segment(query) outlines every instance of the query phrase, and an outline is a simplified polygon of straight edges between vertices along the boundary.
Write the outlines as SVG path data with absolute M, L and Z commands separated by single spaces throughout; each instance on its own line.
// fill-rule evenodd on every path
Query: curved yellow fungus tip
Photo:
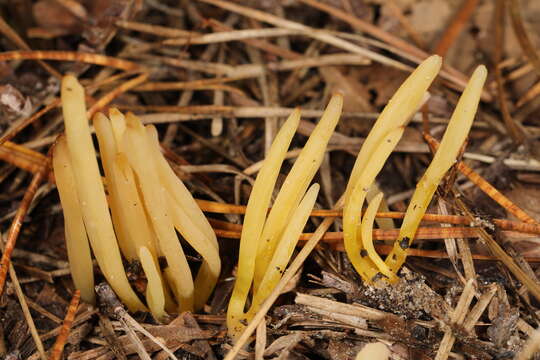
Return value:
M 227 323 L 230 336 L 236 339 L 278 283 L 292 255 L 295 246 L 317 197 L 319 187 L 315 184 L 306 192 L 322 161 L 328 143 L 341 114 L 343 103 L 343 96 L 337 93 L 331 99 L 323 115 L 305 145 L 285 180 L 268 216 L 266 215 L 276 180 L 287 150 L 300 120 L 300 110 L 294 110 L 278 133 L 258 175 L 248 202 L 241 239 L 237 278 L 227 313 Z M 251 307 L 246 311 L 245 307 L 250 290 L 254 293 Z
M 377 266 L 375 262 L 379 262 L 377 257 L 374 262 L 369 253 L 364 247 L 358 231 L 361 224 L 361 210 L 368 191 L 373 184 L 377 175 L 381 170 L 384 164 L 399 141 L 404 131 L 404 127 L 420 106 L 425 96 L 427 90 L 439 71 L 442 63 L 441 57 L 435 55 L 428 58 L 418 66 L 399 88 L 381 113 L 363 144 L 355 163 L 344 195 L 345 203 L 343 213 L 343 226 L 345 250 L 351 262 L 364 281 L 369 283 L 378 275 L 380 270 L 384 270 L 388 273 L 385 266 Z
M 486 66 L 480 65 L 474 72 L 456 106 L 437 152 L 425 173 L 417 185 L 404 218 L 397 241 L 395 242 L 392 251 L 384 261 L 395 274 L 404 262 L 406 258 L 406 251 L 411 244 L 421 220 L 440 182 L 446 173 L 455 162 L 459 152 L 469 132 L 477 110 L 481 94 L 487 75 Z

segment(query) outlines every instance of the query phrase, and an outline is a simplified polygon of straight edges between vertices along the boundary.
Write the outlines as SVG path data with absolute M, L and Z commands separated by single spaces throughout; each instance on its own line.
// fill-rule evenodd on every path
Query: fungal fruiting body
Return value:
M 455 161 L 472 125 L 487 72 L 484 66 L 479 66 L 473 74 L 456 107 L 437 153 L 417 186 L 408 208 L 397 239 L 391 252 L 383 262 L 376 252 L 372 242 L 371 232 L 377 205 L 382 199 L 382 194 L 377 195 L 362 218 L 360 214 L 367 193 L 388 157 L 401 137 L 404 127 L 420 106 L 428 88 L 440 69 L 441 59 L 437 56 L 432 56 L 427 59 L 411 74 L 394 95 L 381 114 L 363 145 L 358 156 L 345 193 L 345 204 L 343 212 L 344 242 L 346 251 L 351 262 L 364 281 L 370 283 L 378 279 L 385 279 L 391 282 L 397 281 L 397 273 L 406 259 L 406 250 L 413 241 L 416 231 L 438 185 Z
M 359 230 L 364 222 L 360 215 L 366 195 L 384 164 L 403 134 L 404 128 L 421 104 L 425 98 L 426 92 L 439 71 L 441 66 L 441 57 L 433 56 L 425 60 L 405 81 L 387 104 L 368 135 L 357 157 L 344 195 L 345 201 L 343 212 L 343 228 L 345 249 L 351 262 L 364 281 L 369 283 L 381 273 L 387 276 L 393 276 L 382 261 L 370 251 L 365 248 L 362 234 Z
M 474 72 L 458 102 L 444 134 L 439 147 L 426 171 L 417 185 L 415 191 L 408 207 L 397 239 L 385 262 L 395 274 L 406 260 L 406 250 L 410 245 L 422 218 L 439 184 L 446 173 L 454 164 L 461 148 L 466 140 L 476 114 L 482 91 L 487 75 L 487 69 L 483 66 L 478 66 Z
M 343 100 L 342 95 L 333 95 L 323 115 L 305 145 L 286 178 L 269 213 L 267 214 L 278 175 L 287 151 L 300 120 L 300 110 L 293 111 L 276 136 L 256 180 L 248 202 L 241 235 L 237 276 L 227 313 L 227 323 L 230 337 L 237 338 L 279 281 L 290 259 L 318 195 L 319 184 L 309 186 L 323 159 L 326 147 L 341 115 Z M 250 290 L 253 294 L 250 308 L 246 311 L 245 307 Z
M 125 116 L 112 108 L 108 117 L 98 112 L 93 119 L 99 144 L 106 185 L 107 195 L 100 174 L 86 114 L 83 89 L 75 78 L 69 75 L 64 77 L 62 84 L 62 100 L 66 131 L 65 140 L 61 138 L 56 146 L 53 156 L 54 169 L 63 207 L 66 226 L 66 238 L 70 263 L 76 287 L 80 289 L 86 301 L 93 301 L 93 275 L 88 244 L 83 247 L 87 235 L 97 262 L 105 277 L 122 301 L 132 310 L 145 310 L 146 306 L 140 301 L 128 281 L 122 263 L 121 253 L 127 260 L 140 262 L 147 281 L 145 294 L 147 306 L 158 320 L 163 319 L 167 311 L 182 311 L 199 309 L 205 304 L 215 285 L 221 269 L 217 239 L 210 225 L 190 193 L 162 156 L 155 128 L 143 125 L 134 114 Z M 194 281 L 176 231 L 202 256 L 203 262 Z M 159 261 L 161 257 L 167 262 L 162 269 Z M 70 180 L 73 187 L 76 191 L 69 189 Z

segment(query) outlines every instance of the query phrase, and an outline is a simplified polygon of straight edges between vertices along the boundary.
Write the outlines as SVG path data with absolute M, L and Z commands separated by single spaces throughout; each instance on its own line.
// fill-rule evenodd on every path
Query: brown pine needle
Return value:
M 49 161 L 47 160 L 40 170 L 34 175 L 31 182 L 27 188 L 21 201 L 10 227 L 2 256 L 0 260 L 0 296 L 3 293 L 8 270 L 10 264 L 11 256 L 15 246 L 24 219 L 32 201 L 40 184 L 49 172 Z
M 87 110 L 87 114 L 88 118 L 92 118 L 96 112 L 101 110 L 116 98 L 122 94 L 146 81 L 148 77 L 148 73 L 144 73 L 128 81 L 122 83 L 118 86 L 103 96 L 97 101 Z
M 7 141 L 12 139 L 19 133 L 29 125 L 33 123 L 46 113 L 55 108 L 60 104 L 60 99 L 56 98 L 47 105 L 42 109 L 26 119 L 17 126 L 5 132 L 0 138 L 0 145 L 4 144 Z
M 13 30 L 5 20 L 0 16 L 0 32 L 4 34 L 8 38 L 20 48 L 24 50 L 31 51 L 30 46 L 19 36 L 17 32 Z M 48 64 L 40 60 L 37 62 L 50 74 L 58 79 L 59 79 L 63 76 L 61 74 Z
M 434 53 L 441 56 L 445 56 L 447 52 L 456 41 L 458 37 L 462 32 L 473 14 L 480 0 L 464 0 L 461 7 L 456 15 L 450 24 L 447 28 L 439 41 L 434 49 Z
M 59 334 L 52 348 L 49 360 L 60 360 L 63 352 L 63 350 L 69 336 L 70 331 L 73 324 L 78 307 L 80 298 L 80 291 L 76 290 L 72 298 L 70 303 Z

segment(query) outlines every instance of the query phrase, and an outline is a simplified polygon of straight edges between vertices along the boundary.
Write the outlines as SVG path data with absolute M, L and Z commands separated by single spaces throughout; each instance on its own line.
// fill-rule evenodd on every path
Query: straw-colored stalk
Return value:
M 95 304 L 93 267 L 88 239 L 84 223 L 80 204 L 76 189 L 75 180 L 65 137 L 61 136 L 55 145 L 53 153 L 53 166 L 56 183 L 58 188 L 64 216 L 65 226 L 65 235 L 67 251 L 72 277 L 76 288 L 81 291 L 81 298 L 88 303 Z
M 92 141 L 91 134 L 86 113 L 84 90 L 75 77 L 68 75 L 63 78 L 61 95 L 67 142 L 75 183 L 86 231 L 96 259 L 105 277 L 122 301 L 133 311 L 146 309 L 131 287 L 124 270 L 116 237 L 113 227 Z M 71 266 L 80 266 L 76 263 Z
M 481 65 L 474 72 L 456 106 L 437 152 L 425 173 L 418 184 L 408 207 L 400 231 L 399 236 L 385 262 L 395 274 L 404 262 L 406 258 L 406 251 L 412 243 L 415 233 L 440 182 L 446 173 L 455 162 L 460 150 L 468 135 L 477 110 L 484 83 L 487 76 L 487 69 Z
M 309 138 L 284 182 L 268 216 L 266 216 L 277 177 L 286 153 L 299 122 L 300 113 L 297 109 L 291 114 L 277 135 L 257 177 L 247 206 L 241 238 L 237 279 L 229 305 L 227 316 L 227 323 L 230 335 L 234 338 L 241 334 L 246 325 L 278 283 L 287 265 L 318 194 L 319 187 L 316 183 L 305 193 L 322 161 L 326 147 L 341 114 L 343 99 L 342 95 L 333 95 L 322 117 Z M 249 311 L 244 310 L 250 288 L 253 293 L 253 300 Z
M 131 310 L 142 310 L 146 309 L 130 286 L 123 268 L 119 248 L 128 261 L 140 261 L 148 282 L 145 293 L 147 304 L 157 321 L 164 319 L 167 311 L 190 311 L 202 308 L 213 290 L 221 269 L 218 244 L 215 233 L 189 191 L 176 176 L 161 153 L 157 132 L 153 126 L 144 127 L 138 118 L 131 113 L 126 117 L 114 108 L 109 113 L 110 119 L 98 112 L 93 119 L 100 148 L 112 220 L 109 211 L 95 156 L 86 115 L 83 90 L 74 77 L 66 76 L 63 81 L 62 96 L 66 124 L 67 144 L 61 138 L 53 156 L 53 160 L 66 221 L 66 236 L 70 262 L 76 287 L 81 289 L 85 300 L 94 301 L 92 264 L 88 245 L 87 234 L 99 265 L 112 287 Z M 194 283 L 176 231 L 204 258 Z M 157 257 L 164 257 L 168 263 L 162 272 Z
M 343 103 L 343 95 L 334 95 L 331 99 L 319 122 L 313 131 L 295 162 L 283 184 L 271 209 L 263 229 L 261 240 L 257 253 L 254 281 L 254 290 L 257 290 L 267 270 L 271 258 L 268 254 L 273 254 L 292 213 L 297 207 L 302 197 L 305 193 L 311 181 L 315 175 L 324 157 L 326 147 L 330 138 L 333 133 L 341 114 Z
M 366 228 L 368 222 L 362 220 L 360 215 L 364 201 L 378 174 L 403 134 L 405 126 L 420 106 L 426 95 L 427 90 L 441 68 L 441 58 L 435 55 L 428 58 L 410 75 L 396 92 L 382 112 L 367 137 L 358 155 L 345 192 L 345 204 L 343 212 L 344 241 L 345 249 L 351 262 L 364 281 L 371 282 L 381 274 L 392 278 L 391 273 L 386 265 L 374 253 L 373 249 L 367 249 L 364 245 L 370 241 L 363 240 L 359 229 L 362 223 Z

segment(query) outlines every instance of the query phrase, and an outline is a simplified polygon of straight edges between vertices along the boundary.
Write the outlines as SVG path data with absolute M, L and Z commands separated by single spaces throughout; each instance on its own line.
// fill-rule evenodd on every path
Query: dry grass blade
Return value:
M 221 0 L 200 0 L 198 1 L 209 3 L 227 10 L 232 11 L 257 20 L 272 24 L 272 25 L 289 29 L 302 31 L 307 35 L 313 38 L 351 52 L 361 55 L 378 62 L 403 70 L 410 70 L 410 68 L 402 63 L 381 55 L 372 51 L 349 42 L 323 31 L 313 29 L 305 25 L 291 21 L 257 10 Z
M 63 352 L 64 347 L 67 341 L 78 307 L 80 299 L 80 291 L 76 290 L 72 298 L 70 303 L 59 334 L 53 346 L 49 360 L 60 360 Z
M 316 0 L 300 0 L 305 3 L 349 23 L 353 27 L 370 34 L 375 37 L 404 51 L 408 54 L 414 57 L 414 61 L 418 64 L 430 55 L 420 49 L 377 27 L 345 12 L 332 6 L 328 5 Z M 445 64 L 441 72 L 441 76 L 459 86 L 459 90 L 463 90 L 467 82 L 466 76 Z M 491 101 L 491 96 L 485 89 L 482 93 L 482 99 L 486 101 Z
M 16 60 L 44 60 L 67 61 L 73 61 L 110 67 L 126 71 L 142 71 L 145 69 L 141 65 L 125 60 L 121 59 L 97 54 L 71 51 L 54 51 L 10 51 L 0 53 L 0 62 Z

